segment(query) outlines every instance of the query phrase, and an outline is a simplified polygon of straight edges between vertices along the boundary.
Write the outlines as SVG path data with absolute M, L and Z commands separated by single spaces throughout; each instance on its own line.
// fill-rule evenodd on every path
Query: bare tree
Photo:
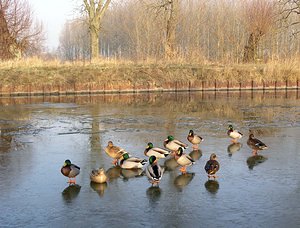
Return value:
M 91 60 L 94 60 L 99 58 L 99 38 L 100 28 L 101 22 L 105 12 L 110 4 L 111 0 L 83 0 L 84 4 L 84 9 L 88 16 L 88 21 L 90 36 L 90 44 L 91 56 Z
M 248 41 L 245 47 L 244 52 L 244 61 L 249 62 L 254 61 L 256 58 L 258 45 L 260 40 L 268 31 L 274 22 L 274 15 L 275 5 L 273 1 L 269 0 L 248 0 L 245 5 L 245 14 L 246 28 L 249 33 Z
M 63 60 L 72 60 L 70 61 L 79 60 L 84 60 L 89 58 L 90 54 L 89 38 L 88 33 L 88 29 L 87 25 L 86 20 L 82 19 L 83 18 L 78 18 L 78 19 L 66 22 L 60 35 L 59 53 L 60 55 Z
M 43 39 L 42 26 L 41 24 L 34 24 L 32 17 L 32 12 L 28 3 L 26 0 L 0 0 L 0 42 L 1 46 L 0 51 L 0 59 L 8 59 L 16 57 L 20 57 L 26 54 L 32 54 L 37 52 L 41 47 L 41 43 Z
M 295 26 L 300 24 L 300 0 L 279 0 L 279 3 L 281 8 L 280 13 L 282 17 L 280 18 L 285 22 L 287 22 L 288 26 L 290 26 L 295 27 Z M 293 30 L 293 35 L 300 33 L 300 30 L 296 28 L 297 29 Z M 290 18 L 292 18 L 291 20 L 287 20 Z

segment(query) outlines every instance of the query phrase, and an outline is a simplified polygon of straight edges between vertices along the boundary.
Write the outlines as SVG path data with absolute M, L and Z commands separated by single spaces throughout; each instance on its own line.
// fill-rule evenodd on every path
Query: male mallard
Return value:
M 142 159 L 134 157 L 130 157 L 128 153 L 126 153 L 122 155 L 120 163 L 120 167 L 124 169 L 138 169 L 143 168 L 143 165 L 146 164 L 147 161 L 144 159 Z
M 119 160 L 126 151 L 123 149 L 117 146 L 114 146 L 112 141 L 109 141 L 107 147 L 105 148 L 105 152 L 112 158 L 114 159 L 112 163 L 112 164 L 117 165 Z
M 174 139 L 174 137 L 170 135 L 169 135 L 165 141 L 164 142 L 165 149 L 166 148 L 170 150 L 175 153 L 177 152 L 180 147 L 184 148 L 185 150 L 188 146 L 188 145 L 176 139 Z
M 146 169 L 146 174 L 149 179 L 150 183 L 154 184 L 158 184 L 160 181 L 162 177 L 164 171 L 161 167 L 157 162 L 157 160 L 155 156 L 153 155 L 149 157 L 149 164 Z
M 209 162 L 208 160 L 204 168 L 207 174 L 208 174 L 208 178 L 213 177 L 214 179 L 218 177 L 215 175 L 218 170 L 219 170 L 220 166 L 218 160 L 217 162 L 217 157 L 215 153 L 212 153 L 210 157 L 210 158 Z
M 262 142 L 256 138 L 254 136 L 251 132 L 247 141 L 247 145 L 251 148 L 253 149 L 252 153 L 254 156 L 257 155 L 257 151 L 260 150 L 264 150 L 269 148 Z
M 193 144 L 193 150 L 198 150 L 199 143 L 200 144 L 203 140 L 203 138 L 193 133 L 195 132 L 192 130 L 190 130 L 188 135 L 187 138 L 189 142 Z
M 187 154 L 183 153 L 183 148 L 181 147 L 179 147 L 178 150 L 175 155 L 175 159 L 180 166 L 183 166 L 180 169 L 180 170 L 183 174 L 186 173 L 186 167 L 189 166 L 190 166 L 196 162 Z
M 72 164 L 70 160 L 65 160 L 65 162 L 62 168 L 61 169 L 61 173 L 65 176 L 69 178 L 69 179 L 68 183 L 71 184 L 76 184 L 76 177 L 80 172 L 80 167 L 76 166 L 78 165 Z M 73 178 L 74 180 L 71 179 Z
M 232 138 L 232 143 L 237 143 L 237 139 L 238 139 L 242 138 L 243 134 L 240 132 L 236 130 L 234 130 L 232 125 L 229 125 L 228 128 L 227 135 Z
M 145 150 L 144 153 L 145 155 L 149 157 L 154 156 L 158 159 L 167 157 L 170 153 L 169 151 L 159 148 L 155 147 L 152 146 L 154 145 L 150 142 L 146 145 L 148 145 Z
M 106 182 L 108 178 L 107 177 L 103 168 L 98 168 L 100 169 L 92 170 L 92 171 L 90 175 L 90 180 L 93 182 L 101 184 Z

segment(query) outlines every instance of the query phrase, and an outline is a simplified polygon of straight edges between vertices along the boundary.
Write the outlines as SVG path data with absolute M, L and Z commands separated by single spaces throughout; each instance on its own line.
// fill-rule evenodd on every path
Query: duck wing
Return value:
M 172 141 L 185 149 L 189 146 L 188 145 L 178 140 L 175 139 Z

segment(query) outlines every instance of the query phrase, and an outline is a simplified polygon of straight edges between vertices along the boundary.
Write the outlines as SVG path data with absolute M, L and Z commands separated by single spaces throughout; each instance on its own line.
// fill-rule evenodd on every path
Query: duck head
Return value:
M 153 143 L 150 142 L 146 145 L 148 145 L 146 149 L 150 149 L 153 148 Z
M 167 138 L 167 141 L 173 141 L 174 139 L 175 138 L 171 135 L 170 134 Z
M 108 147 L 113 147 L 113 142 L 111 141 L 108 142 Z
M 101 175 L 105 173 L 104 168 L 102 168 L 102 167 L 98 169 L 98 173 Z
M 182 157 L 183 152 L 183 148 L 181 147 L 179 147 L 177 152 L 176 155 L 180 157 L 181 155 Z
M 68 159 L 66 160 L 65 161 L 63 167 L 70 166 L 71 165 L 71 161 Z
M 210 160 L 216 160 L 217 158 L 216 154 L 214 153 L 213 152 L 210 156 Z
M 233 130 L 233 126 L 231 124 L 228 126 L 228 130 Z
M 129 154 L 128 153 L 124 153 L 122 156 L 122 160 L 127 160 L 129 158 Z
M 194 134 L 193 130 L 190 130 L 189 132 L 189 136 L 194 136 Z
M 151 165 L 156 162 L 156 156 L 150 156 L 149 159 L 150 166 Z
M 249 134 L 249 139 L 253 139 L 254 138 L 254 134 L 252 133 Z

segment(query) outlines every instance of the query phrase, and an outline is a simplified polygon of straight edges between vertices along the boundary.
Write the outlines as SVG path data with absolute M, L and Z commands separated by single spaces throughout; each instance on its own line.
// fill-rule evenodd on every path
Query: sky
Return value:
M 76 3 L 78 6 L 78 0 L 28 0 L 32 10 L 33 10 L 34 16 L 37 20 L 42 21 L 44 27 L 46 42 L 45 40 L 45 45 L 50 51 L 57 48 L 59 43 L 59 36 L 65 22 L 69 19 L 73 19 L 77 13 L 75 13 Z

